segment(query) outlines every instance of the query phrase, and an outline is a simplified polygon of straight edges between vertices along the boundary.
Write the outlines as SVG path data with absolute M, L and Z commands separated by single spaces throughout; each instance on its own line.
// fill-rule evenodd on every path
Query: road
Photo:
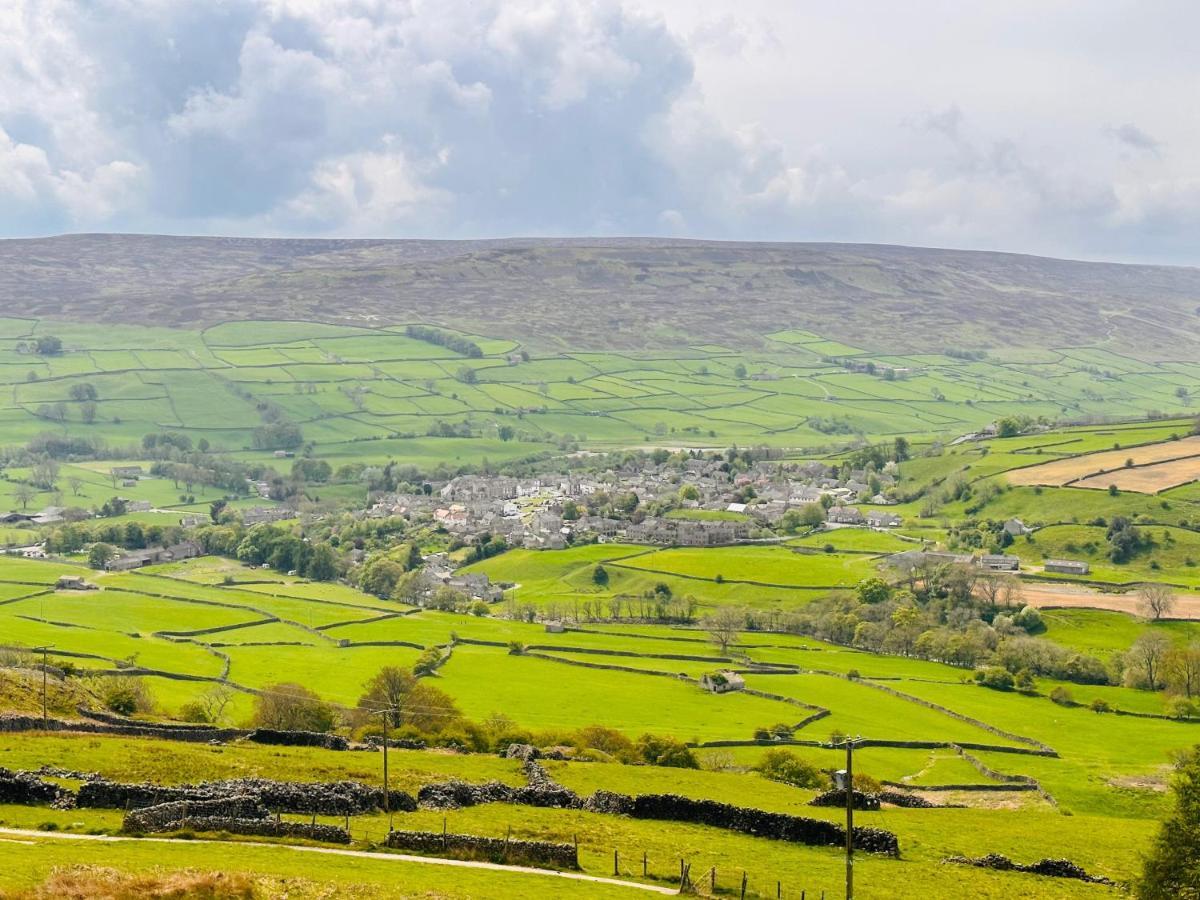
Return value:
M 239 841 L 239 846 L 249 845 L 305 853 L 315 853 L 396 862 L 491 870 L 509 873 L 610 885 L 665 895 L 678 895 L 678 890 L 671 888 L 585 874 L 468 860 L 460 860 L 402 854 L 252 841 Z M 38 840 L 72 840 L 77 841 L 179 843 L 175 838 L 134 837 L 46 832 L 22 829 L 0 828 L 0 840 L 33 845 Z M 189 845 L 199 843 L 220 845 L 228 842 L 201 839 L 186 841 Z

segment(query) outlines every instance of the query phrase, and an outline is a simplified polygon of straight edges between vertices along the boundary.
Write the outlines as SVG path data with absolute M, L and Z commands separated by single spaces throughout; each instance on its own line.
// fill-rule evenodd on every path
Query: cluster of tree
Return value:
M 267 450 L 281 449 L 286 450 L 294 450 L 302 446 L 304 442 L 303 434 L 299 426 L 293 423 L 285 421 L 263 423 L 252 431 L 252 445 L 254 449 Z
M 414 593 L 422 588 L 417 574 L 422 564 L 421 548 L 414 542 L 369 556 L 358 571 L 358 585 L 363 591 L 384 599 L 409 600 L 414 598 Z
M 59 337 L 49 334 L 36 337 L 32 343 L 32 348 L 36 354 L 44 356 L 56 356 L 61 354 L 63 349 L 63 342 Z
M 502 535 L 495 534 L 493 535 L 481 536 L 473 543 L 469 545 L 468 551 L 463 561 L 465 565 L 487 559 L 505 552 L 510 548 Z
M 132 520 L 123 522 L 99 521 L 86 521 L 61 525 L 48 532 L 44 541 L 47 553 L 66 554 L 78 552 L 91 545 L 97 543 L 113 547 L 133 550 L 156 546 L 166 546 L 178 543 L 186 538 L 186 530 L 176 525 L 146 524 Z
M 1115 516 L 1108 525 L 1106 536 L 1108 543 L 1108 558 L 1115 563 L 1125 563 L 1142 551 L 1153 545 L 1149 535 L 1145 535 L 1125 516 Z
M 409 325 L 406 329 L 406 335 L 411 338 L 444 347 L 462 355 L 472 358 L 479 358 L 483 356 L 482 349 L 474 342 L 461 336 L 446 332 L 436 328 L 420 325 Z
M 427 435 L 437 437 L 463 437 L 467 438 L 475 436 L 476 432 L 472 427 L 469 421 L 463 421 L 455 423 L 449 423 L 442 420 L 437 420 L 430 425 L 427 430 Z
M 268 524 L 261 524 L 248 529 L 236 548 L 236 558 L 251 565 L 269 564 L 273 569 L 288 572 L 294 571 L 302 577 L 317 581 L 328 581 L 339 577 L 342 563 L 335 549 L 327 541 L 311 542 L 299 536 L 291 530 Z
M 909 441 L 904 436 L 898 436 L 890 443 L 883 443 L 866 446 L 853 451 L 845 457 L 844 467 L 880 472 L 888 462 L 904 462 L 910 458 L 911 452 Z
M 100 438 L 68 435 L 60 432 L 43 432 L 31 439 L 24 449 L 29 456 L 46 456 L 61 460 L 84 459 L 108 456 L 111 452 Z

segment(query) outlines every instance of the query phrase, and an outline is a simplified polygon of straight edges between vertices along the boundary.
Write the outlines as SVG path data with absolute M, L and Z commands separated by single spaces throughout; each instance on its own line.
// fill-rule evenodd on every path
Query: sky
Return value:
M 1200 7 L 1186 0 L 1011 0 L 971 3 L 930 0 L 736 0 L 196 0 L 1 0 L 0 5 L 0 237 L 88 231 L 291 236 L 467 238 L 510 236 L 654 235 L 736 240 L 869 242 L 1002 250 L 1078 258 L 1200 264 L 1200 70 L 1194 50 Z

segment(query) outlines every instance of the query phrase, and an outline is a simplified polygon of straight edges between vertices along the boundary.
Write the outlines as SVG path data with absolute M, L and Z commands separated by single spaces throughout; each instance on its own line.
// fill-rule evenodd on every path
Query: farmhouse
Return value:
M 829 509 L 827 515 L 827 521 L 836 524 L 861 524 L 865 521 L 863 516 L 857 508 L 853 507 L 834 506 Z
M 169 547 L 154 547 L 123 554 L 105 563 L 105 569 L 109 571 L 125 571 L 164 562 L 177 561 L 197 557 L 203 555 L 203 548 L 195 542 L 186 541 Z
M 700 681 L 703 688 L 713 693 L 719 694 L 736 691 L 745 690 L 744 678 L 738 673 L 726 670 L 704 674 Z
M 866 516 L 866 522 L 870 527 L 877 528 L 884 528 L 897 527 L 902 524 L 902 519 L 899 515 L 879 510 L 870 510 Z
M 1089 574 L 1090 570 L 1090 565 L 1087 561 L 1047 559 L 1044 564 L 1044 571 L 1063 574 L 1076 575 L 1080 576 Z
M 1005 522 L 1003 526 L 1004 531 L 1013 537 L 1017 537 L 1031 534 L 1033 530 L 1027 526 L 1018 518 L 1012 518 Z
M 77 575 L 61 575 L 57 580 L 55 588 L 59 590 L 95 590 L 97 586 L 88 582 L 81 576 Z
M 1020 567 L 1020 559 L 1016 556 L 996 554 L 986 554 L 979 558 L 979 565 L 983 568 L 995 571 L 1017 571 Z

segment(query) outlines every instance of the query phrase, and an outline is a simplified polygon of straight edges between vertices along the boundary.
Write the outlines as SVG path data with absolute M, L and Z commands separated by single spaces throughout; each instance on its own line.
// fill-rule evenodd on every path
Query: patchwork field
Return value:
M 1126 468 L 1105 474 L 1082 479 L 1073 484 L 1078 487 L 1101 489 L 1114 485 L 1119 489 L 1154 494 L 1200 479 L 1200 456 L 1159 463 Z
M 1070 484 L 1082 487 L 1106 487 L 1114 482 L 1124 489 L 1153 492 L 1195 480 L 1200 472 L 1200 436 L 1192 436 L 1166 442 L 1080 455 L 1014 470 L 1008 474 L 1008 482 L 1018 485 L 1040 485 L 1061 486 Z M 1151 489 L 1134 485 L 1157 485 Z M 1134 467 L 1146 467 L 1146 474 Z M 1122 479 L 1131 486 L 1126 488 L 1121 483 Z
M 1152 409 L 1184 412 L 1188 405 L 1174 390 L 1190 377 L 1165 365 L 1129 360 L 1113 369 L 1100 395 L 1078 373 L 1095 363 L 1073 351 L 1045 351 L 1035 362 L 1015 350 L 971 362 L 937 355 L 875 357 L 863 349 L 788 331 L 773 336 L 752 353 L 699 344 L 669 354 L 576 350 L 532 357 L 512 341 L 467 334 L 482 354 L 475 358 L 405 334 L 403 325 L 383 328 L 298 322 L 262 322 L 219 325 L 202 332 L 120 325 L 97 329 L 57 321 L 0 318 L 0 431 L 7 442 L 21 443 L 51 429 L 121 445 L 136 442 L 146 433 L 172 429 L 246 459 L 271 455 L 254 449 L 253 435 L 265 407 L 296 425 L 332 464 L 393 458 L 427 467 L 510 460 L 545 452 L 566 439 L 595 447 L 768 445 L 792 448 L 820 448 L 855 435 L 924 437 L 977 430 L 1000 416 L 1142 416 Z M 29 352 L 29 341 L 47 333 L 62 338 L 63 352 L 44 356 Z M 77 401 L 72 390 L 94 390 L 94 401 Z M 847 372 L 847 360 L 874 369 Z M 452 436 L 455 427 L 471 437 Z

